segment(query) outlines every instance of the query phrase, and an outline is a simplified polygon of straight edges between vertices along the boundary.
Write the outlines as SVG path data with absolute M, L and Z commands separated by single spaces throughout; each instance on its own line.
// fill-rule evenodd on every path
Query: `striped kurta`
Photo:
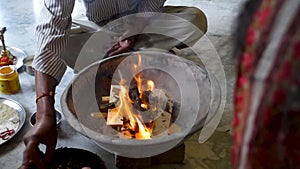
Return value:
M 71 15 L 75 2 L 75 0 L 44 0 L 44 5 L 41 14 L 39 23 L 36 28 L 37 44 L 36 56 L 33 63 L 35 70 L 49 75 L 55 78 L 59 82 L 63 75 L 66 69 L 66 66 L 62 58 L 62 53 L 66 46 L 71 25 L 72 20 Z M 96 23 L 117 18 L 126 15 L 139 12 L 159 12 L 162 8 L 165 0 L 84 0 L 84 4 L 86 9 L 86 15 L 90 21 L 92 21 Z

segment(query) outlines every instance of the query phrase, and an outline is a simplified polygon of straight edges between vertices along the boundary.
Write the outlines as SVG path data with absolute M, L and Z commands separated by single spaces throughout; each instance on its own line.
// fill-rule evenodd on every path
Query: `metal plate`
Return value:
M 6 46 L 7 50 L 8 50 L 12 53 L 11 54 L 15 56 L 17 60 L 16 65 L 15 65 L 17 69 L 21 68 L 23 65 L 23 59 L 27 56 L 23 50 L 19 49 L 14 47 Z M 0 47 L 0 51 L 2 51 L 3 47 L 1 45 Z
M 7 140 L 2 140 L 0 137 L 0 145 L 1 145 L 13 138 L 19 131 L 23 126 L 26 118 L 26 113 L 24 108 L 17 102 L 13 100 L 5 98 L 0 97 L 0 105 L 1 103 L 6 105 L 12 108 L 17 112 L 19 119 L 19 124 L 17 129 L 15 129 L 15 133 L 8 138 Z M 1 113 L 0 116 L 2 115 Z

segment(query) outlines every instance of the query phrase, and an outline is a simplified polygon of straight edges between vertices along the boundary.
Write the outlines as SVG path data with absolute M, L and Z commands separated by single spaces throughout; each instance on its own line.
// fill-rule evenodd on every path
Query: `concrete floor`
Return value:
M 200 8 L 206 15 L 208 19 L 208 27 L 207 38 L 215 48 L 222 62 L 226 77 L 226 86 L 227 92 L 226 103 L 223 115 L 217 129 L 214 133 L 205 143 L 201 144 L 198 143 L 198 138 L 200 133 L 197 133 L 186 142 L 186 152 L 185 165 L 181 166 L 171 165 L 174 169 L 180 168 L 189 169 L 230 169 L 231 167 L 230 155 L 232 140 L 232 129 L 231 127 L 233 115 L 233 108 L 232 99 L 233 89 L 235 82 L 235 61 L 232 57 L 232 41 L 234 37 L 235 20 L 245 0 L 235 1 L 237 0 L 226 0 L 222 1 L 214 0 L 189 0 L 185 1 L 173 0 L 169 0 L 166 4 L 175 5 L 181 5 L 194 6 Z M 179 55 L 199 63 L 199 59 L 192 55 L 189 50 L 184 50 L 178 53 Z M 201 50 L 200 54 L 209 55 L 211 49 Z
M 173 5 L 177 5 L 194 6 L 200 8 L 206 15 L 208 19 L 208 27 L 207 38 L 214 47 L 222 62 L 226 78 L 226 87 L 227 91 L 226 98 L 226 103 L 223 115 L 217 129 L 211 137 L 203 144 L 199 144 L 198 139 L 200 132 L 197 133 L 186 141 L 186 151 L 185 160 L 183 165 L 167 165 L 150 167 L 153 169 L 164 169 L 168 168 L 179 169 L 231 169 L 231 164 L 230 157 L 232 141 L 232 129 L 231 127 L 233 115 L 232 95 L 235 82 L 235 61 L 232 57 L 232 41 L 234 37 L 235 20 L 244 1 L 228 0 L 221 1 L 215 0 L 188 0 L 184 1 L 176 0 L 168 0 L 166 4 Z M 201 62 L 198 57 L 193 56 L 191 50 L 186 49 L 178 52 L 177 54 L 181 56 L 195 61 L 196 62 Z M 202 55 L 210 55 L 212 48 L 208 48 L 200 51 Z

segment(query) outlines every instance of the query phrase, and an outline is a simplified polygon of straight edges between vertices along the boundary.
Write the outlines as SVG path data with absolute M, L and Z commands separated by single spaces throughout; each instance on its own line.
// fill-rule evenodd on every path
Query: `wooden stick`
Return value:
M 98 118 L 107 118 L 107 113 L 105 112 L 93 112 L 89 115 L 91 115 L 91 117 Z

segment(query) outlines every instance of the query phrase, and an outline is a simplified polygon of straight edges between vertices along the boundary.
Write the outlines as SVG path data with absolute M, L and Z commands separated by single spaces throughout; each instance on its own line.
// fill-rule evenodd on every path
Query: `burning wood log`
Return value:
M 103 102 L 109 102 L 110 100 L 110 96 L 103 96 L 101 100 Z
M 128 94 L 129 94 L 129 97 L 131 100 L 134 108 L 140 111 L 147 111 L 149 108 L 149 97 L 151 93 L 151 91 L 144 91 L 140 93 L 137 85 L 135 84 L 134 84 L 130 86 Z
M 155 137 L 164 135 L 168 135 L 168 130 L 170 126 L 171 122 L 171 114 L 165 111 L 163 111 L 160 116 L 157 117 L 154 121 L 152 133 L 152 136 Z
M 100 107 L 99 107 L 101 112 L 106 112 L 109 110 L 107 109 L 112 109 L 116 108 L 116 104 L 118 103 L 113 103 L 115 102 L 111 103 L 100 103 Z
M 107 121 L 107 125 L 123 125 L 123 116 L 120 115 L 116 109 L 110 109 L 108 110 Z
M 119 85 L 111 85 L 111 87 L 109 99 L 109 103 L 115 103 L 119 101 L 119 93 L 121 89 Z
M 98 118 L 107 118 L 107 114 L 109 113 L 103 112 L 93 112 L 89 115 L 91 115 L 91 117 Z
M 158 112 L 158 116 L 159 115 L 163 112 L 160 110 L 166 110 L 168 101 L 169 99 L 167 98 L 169 98 L 164 91 L 165 90 L 159 89 L 154 89 L 156 90 L 152 91 L 149 97 L 149 101 L 151 108 L 153 112 Z M 155 117 L 156 117 L 155 113 L 154 116 Z M 167 112 L 169 112 L 168 110 Z

